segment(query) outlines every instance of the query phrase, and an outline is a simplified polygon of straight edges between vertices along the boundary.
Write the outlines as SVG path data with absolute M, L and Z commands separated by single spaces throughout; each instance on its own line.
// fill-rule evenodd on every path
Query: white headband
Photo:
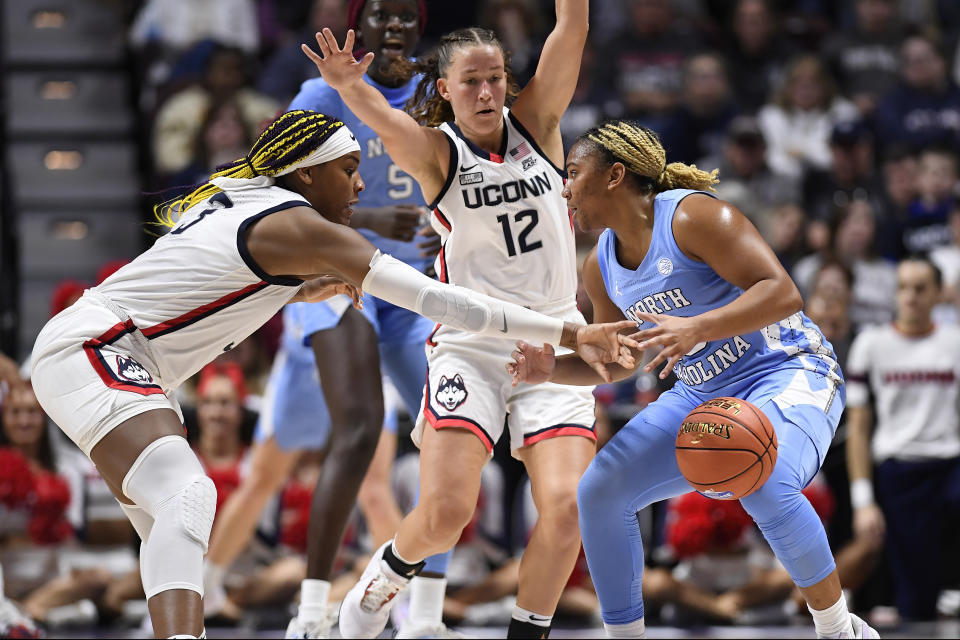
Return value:
M 279 172 L 277 176 L 287 175 L 302 167 L 312 166 L 329 162 L 354 151 L 360 151 L 360 147 L 355 137 L 345 124 L 341 126 L 318 147 L 306 157 Z M 224 191 L 261 188 L 273 185 L 275 181 L 274 177 L 260 175 L 250 179 L 242 178 L 218 177 L 209 181 Z

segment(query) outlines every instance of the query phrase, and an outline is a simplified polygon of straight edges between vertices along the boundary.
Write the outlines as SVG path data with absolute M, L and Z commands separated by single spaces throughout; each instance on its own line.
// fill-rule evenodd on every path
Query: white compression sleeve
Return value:
M 526 340 L 532 343 L 547 343 L 559 345 L 564 324 L 562 320 L 547 316 L 515 304 L 504 301 L 461 287 L 438 282 L 390 256 L 377 251 L 370 263 L 370 269 L 362 284 L 362 289 L 375 296 L 424 316 L 434 321 L 457 329 L 488 336 Z

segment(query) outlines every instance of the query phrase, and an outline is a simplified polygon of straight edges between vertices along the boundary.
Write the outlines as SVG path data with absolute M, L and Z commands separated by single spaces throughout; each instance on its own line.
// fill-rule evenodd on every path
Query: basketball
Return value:
M 731 500 L 746 497 L 762 486 L 772 473 L 777 456 L 777 440 L 775 432 L 767 417 L 754 405 L 744 400 L 730 397 L 719 397 L 703 403 L 688 414 L 680 426 L 676 441 L 676 455 L 679 468 L 686 480 L 700 493 L 714 499 Z

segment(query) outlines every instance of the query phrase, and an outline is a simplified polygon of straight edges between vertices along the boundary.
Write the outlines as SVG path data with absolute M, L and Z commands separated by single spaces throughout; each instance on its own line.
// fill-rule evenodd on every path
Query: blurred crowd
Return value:
M 960 4 L 950 0 L 591 0 L 591 31 L 573 101 L 560 125 L 567 140 L 608 117 L 630 117 L 658 131 L 670 160 L 719 170 L 718 196 L 738 207 L 758 227 L 804 294 L 806 312 L 832 342 L 844 372 L 860 335 L 927 306 L 935 326 L 958 325 L 960 314 Z M 264 122 L 281 112 L 316 69 L 298 48 L 323 26 L 345 34 L 347 0 L 145 0 L 130 17 L 129 39 L 142 121 L 145 191 L 161 191 L 204 181 L 216 166 L 245 155 Z M 0 560 L 5 591 L 33 620 L 51 625 L 136 620 L 145 615 L 133 530 L 91 463 L 46 420 L 29 386 L 7 386 L 2 398 L 0 441 Z M 649 616 L 672 624 L 789 622 L 806 613 L 791 581 L 738 503 L 719 502 L 691 494 L 638 514 L 650 553 L 643 585 Z M 881 627 L 904 619 L 957 616 L 960 609 L 960 555 L 944 546 L 939 590 L 931 607 L 919 612 L 902 603 L 903 576 L 892 570 L 883 530 L 857 519 L 863 501 L 852 504 L 846 452 L 847 426 L 842 423 L 821 473 L 805 492 L 826 524 L 851 605 Z M 464 533 L 451 565 L 445 616 L 451 623 L 506 624 L 516 590 L 518 559 L 536 516 L 521 466 L 500 446 L 486 473 L 474 522 Z M 189 439 L 217 486 L 219 505 L 239 484 L 261 397 L 283 325 L 279 317 L 202 371 L 181 397 Z M 283 622 L 303 577 L 310 495 L 325 452 L 307 452 L 261 519 L 255 541 L 232 569 L 228 582 L 234 620 L 256 615 Z M 511 55 L 513 71 L 522 84 L 531 76 L 552 19 L 552 0 L 484 0 L 476 2 L 430 2 L 423 48 L 427 49 L 446 31 L 473 23 L 495 29 Z M 667 387 L 653 375 L 641 373 L 623 382 L 597 387 L 598 431 L 607 438 Z M 416 452 L 406 439 L 410 418 L 390 402 L 402 426 L 393 484 L 399 504 L 411 508 L 417 489 Z M 599 609 L 582 556 L 561 603 L 559 615 L 596 622 Z M 930 304 L 911 298 L 897 264 L 920 254 L 929 257 L 938 274 Z M 341 563 L 346 587 L 363 567 L 370 537 L 358 512 L 346 536 Z M 960 525 L 960 474 L 953 472 L 951 496 L 921 495 Z M 66 280 L 53 296 L 52 314 L 73 303 L 89 284 Z M 960 433 L 955 393 L 944 418 Z M 874 466 L 898 455 L 873 447 Z M 577 245 L 587 251 L 596 238 L 582 234 Z M 105 264 L 100 281 L 123 263 Z M 960 362 L 948 381 L 956 387 Z M 888 524 L 900 513 L 884 511 Z M 580 306 L 590 318 L 585 294 Z

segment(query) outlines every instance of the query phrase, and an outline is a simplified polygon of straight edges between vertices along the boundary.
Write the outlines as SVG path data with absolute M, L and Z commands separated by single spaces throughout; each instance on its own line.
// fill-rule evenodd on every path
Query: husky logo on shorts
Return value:
M 468 395 L 462 378 L 460 374 L 456 374 L 451 378 L 442 375 L 434 399 L 449 411 L 453 411 L 465 401 Z
M 121 378 L 132 382 L 143 383 L 148 383 L 153 382 L 152 376 L 136 361 L 130 358 L 118 355 L 116 356 L 117 364 L 117 375 Z

